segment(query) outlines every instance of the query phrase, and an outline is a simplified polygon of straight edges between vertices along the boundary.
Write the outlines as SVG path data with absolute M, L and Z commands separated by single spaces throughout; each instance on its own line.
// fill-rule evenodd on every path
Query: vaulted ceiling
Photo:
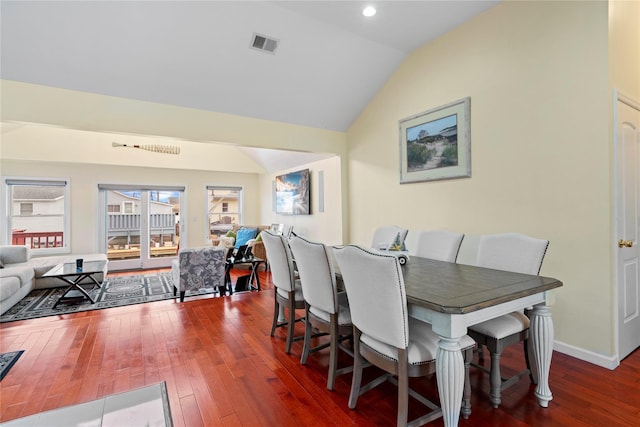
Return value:
M 225 113 L 345 132 L 399 65 L 412 51 L 498 3 L 494 1 L 210 1 L 21 1 L 1 0 L 1 49 L 0 78 L 10 80 Z M 277 47 L 273 53 L 250 48 L 255 33 L 277 40 Z M 378 14 L 368 19 L 360 13 L 366 4 L 376 5 Z

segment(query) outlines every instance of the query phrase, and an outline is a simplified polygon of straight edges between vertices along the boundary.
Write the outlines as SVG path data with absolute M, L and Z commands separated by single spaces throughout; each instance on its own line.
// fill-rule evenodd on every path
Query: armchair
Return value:
M 174 288 L 174 297 L 177 293 L 178 289 L 180 290 L 180 301 L 183 302 L 185 294 L 187 290 L 197 290 L 203 288 L 214 288 L 223 295 L 226 290 L 225 272 L 226 256 L 226 249 L 219 247 L 206 247 L 202 248 L 184 248 L 179 250 L 177 259 L 172 261 L 172 280 Z

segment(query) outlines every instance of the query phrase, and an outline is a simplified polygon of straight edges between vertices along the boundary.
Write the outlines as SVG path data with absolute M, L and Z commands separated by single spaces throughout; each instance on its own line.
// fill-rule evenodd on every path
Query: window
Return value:
M 37 179 L 5 178 L 4 182 L 6 195 L 5 204 L 6 219 L 3 223 L 3 229 L 4 243 L 14 245 L 27 245 L 36 251 L 61 252 L 61 248 L 67 248 L 69 240 L 69 188 L 68 181 Z
M 114 204 L 109 204 L 107 208 L 107 211 L 110 213 L 120 213 L 121 211 L 120 205 Z
M 125 214 L 133 214 L 134 212 L 134 203 L 132 202 L 123 202 L 123 208 Z
M 207 213 L 209 220 L 209 232 L 212 239 L 225 234 L 235 226 L 242 224 L 242 217 L 241 200 L 242 188 L 238 187 L 227 187 L 207 186 Z

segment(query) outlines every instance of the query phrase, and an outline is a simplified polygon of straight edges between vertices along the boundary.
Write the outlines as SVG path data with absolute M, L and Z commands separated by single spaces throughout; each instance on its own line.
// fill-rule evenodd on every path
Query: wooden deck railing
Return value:
M 107 253 L 108 259 L 123 259 L 140 258 L 140 247 L 131 247 L 127 249 L 108 249 Z M 150 257 L 160 257 L 173 256 L 177 255 L 178 246 L 177 245 L 171 246 L 150 247 Z
M 14 230 L 12 233 L 12 245 L 26 245 L 33 249 L 58 247 L 62 247 L 64 243 L 63 236 L 63 232 L 26 232 L 23 230 Z

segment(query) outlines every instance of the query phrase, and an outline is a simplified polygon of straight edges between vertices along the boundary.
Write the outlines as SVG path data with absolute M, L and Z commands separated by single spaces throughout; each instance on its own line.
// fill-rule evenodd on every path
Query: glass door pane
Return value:
M 146 265 L 164 265 L 168 263 L 158 259 L 165 258 L 171 258 L 177 255 L 179 239 L 179 229 L 180 207 L 181 192 L 175 191 L 149 191 L 149 211 L 148 215 L 149 231 L 148 235 L 149 257 L 147 261 L 156 260 L 153 262 L 147 262 Z
M 156 190 L 152 191 L 107 189 L 106 194 L 106 248 L 109 260 L 109 270 L 115 270 L 169 267 L 172 259 L 177 255 L 179 236 L 179 216 L 183 192 Z
M 110 262 L 109 269 L 133 269 L 141 267 L 141 253 L 140 249 L 141 229 L 142 191 L 112 190 L 106 190 L 107 219 L 106 224 L 107 254 Z

